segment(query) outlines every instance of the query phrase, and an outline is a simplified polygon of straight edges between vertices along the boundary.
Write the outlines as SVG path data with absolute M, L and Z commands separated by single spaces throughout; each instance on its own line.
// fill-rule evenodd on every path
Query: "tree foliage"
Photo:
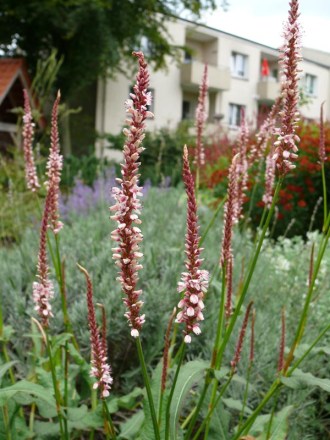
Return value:
M 123 56 L 129 56 L 133 49 L 139 48 L 142 36 L 148 39 L 149 59 L 155 63 L 156 68 L 164 66 L 166 55 L 173 54 L 174 50 L 164 28 L 164 15 L 180 14 L 184 11 L 198 17 L 204 9 L 215 7 L 215 0 L 0 0 L 0 47 L 7 56 L 25 55 L 32 74 L 35 72 L 37 61 L 48 57 L 53 49 L 57 49 L 58 58 L 63 57 L 64 61 L 59 73 L 58 82 L 63 94 L 68 97 L 91 83 L 99 76 L 118 69 Z

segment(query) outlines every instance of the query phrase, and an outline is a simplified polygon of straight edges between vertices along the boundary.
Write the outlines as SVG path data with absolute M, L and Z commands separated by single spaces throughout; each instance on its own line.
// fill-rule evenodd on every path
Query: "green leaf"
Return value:
M 72 338 L 72 335 L 69 333 L 63 333 L 55 337 L 54 335 L 52 338 L 52 348 L 53 356 L 55 356 L 57 352 L 57 351 L 60 347 L 64 346 L 66 342 Z
M 141 427 L 144 420 L 144 415 L 143 410 L 139 410 L 139 411 L 135 413 L 132 417 L 121 425 L 121 432 L 118 438 L 128 440 L 136 440 Z
M 20 400 L 26 398 L 28 402 L 28 396 L 40 399 L 46 402 L 56 408 L 55 400 L 51 392 L 47 389 L 38 384 L 37 384 L 24 380 L 18 382 L 11 386 L 4 388 L 0 389 L 0 406 L 5 405 L 9 399 Z
M 295 358 L 298 359 L 304 355 L 306 351 L 310 348 L 310 345 L 308 344 L 301 344 L 296 348 L 295 353 Z M 313 348 L 310 353 L 313 354 L 321 354 L 330 355 L 330 348 L 326 346 L 322 347 L 313 347 Z
M 2 382 L 2 379 L 5 374 L 11 367 L 17 363 L 19 362 L 17 361 L 11 361 L 1 365 L 0 368 L 0 386 Z
M 220 382 L 221 380 L 222 379 L 227 376 L 230 371 L 230 369 L 226 367 L 223 367 L 219 370 L 213 370 L 212 372 L 215 378 Z
M 303 386 L 308 387 L 306 386 L 318 387 L 330 393 L 330 380 L 328 379 L 317 378 L 310 373 L 306 373 L 300 370 L 296 369 L 290 377 L 281 377 L 281 382 L 288 387 L 294 389 L 301 389 Z
M 12 338 L 13 333 L 14 335 L 14 330 L 12 326 L 8 325 L 7 325 L 3 327 L 2 335 L 1 333 L 0 338 L 0 342 L 9 342 Z
M 34 426 L 35 433 L 37 434 L 37 438 L 45 439 L 54 438 L 59 438 L 60 430 L 59 423 L 51 422 L 49 422 L 35 421 Z
M 70 431 L 74 429 L 77 430 L 86 430 L 86 429 L 102 427 L 103 423 L 102 406 L 100 404 L 96 411 L 89 412 L 86 405 L 83 405 L 79 407 L 74 407 L 68 408 L 67 418 L 69 423 Z
M 210 424 L 210 428 L 208 438 L 208 440 L 227 440 L 229 439 L 228 435 L 229 431 L 230 413 L 226 410 L 220 401 L 213 413 Z M 209 399 L 206 401 L 209 402 Z
M 209 363 L 205 361 L 199 360 L 195 360 L 185 364 L 181 369 L 179 375 L 176 386 L 173 396 L 171 404 L 170 413 L 170 436 L 171 440 L 177 439 L 177 427 L 180 414 L 182 408 L 189 392 L 191 388 L 203 378 L 205 372 L 209 367 Z
M 225 405 L 226 406 L 230 409 L 238 411 L 242 411 L 243 409 L 243 403 L 239 400 L 238 400 L 231 398 L 223 398 L 222 401 Z M 249 415 L 252 413 L 251 409 L 245 405 L 244 410 L 245 413 Z
M 141 388 L 135 387 L 132 392 L 122 397 L 118 398 L 118 407 L 126 409 L 131 410 L 135 408 L 137 403 L 137 398 L 140 397 L 144 396 L 144 390 Z
M 271 416 L 270 414 L 264 415 L 257 417 L 255 421 L 253 426 L 250 431 L 250 434 L 255 435 L 262 434 L 256 440 L 286 440 L 288 433 L 288 418 L 294 409 L 294 406 L 290 405 L 285 407 L 273 417 L 271 429 L 270 437 L 267 438 L 268 425 L 270 420 Z

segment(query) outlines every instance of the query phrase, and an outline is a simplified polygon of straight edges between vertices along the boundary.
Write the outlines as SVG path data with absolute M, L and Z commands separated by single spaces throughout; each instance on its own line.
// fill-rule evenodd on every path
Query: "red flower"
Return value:
M 297 203 L 299 207 L 306 207 L 307 205 L 307 204 L 305 200 L 299 200 L 298 203 Z

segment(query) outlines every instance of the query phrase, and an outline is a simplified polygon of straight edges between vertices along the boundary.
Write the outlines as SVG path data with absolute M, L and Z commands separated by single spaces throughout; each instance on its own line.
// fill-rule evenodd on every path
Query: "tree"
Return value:
M 120 61 L 140 45 L 141 38 L 146 37 L 148 41 L 149 60 L 155 63 L 156 68 L 164 66 L 166 56 L 174 53 L 175 49 L 171 46 L 163 24 L 163 15 L 169 16 L 185 11 L 199 17 L 203 10 L 215 7 L 215 0 L 0 0 L 0 47 L 7 56 L 25 55 L 33 76 L 38 59 L 46 59 L 53 49 L 57 49 L 57 57 L 63 57 L 64 61 L 58 75 L 58 86 L 67 100 L 73 97 L 82 89 L 94 82 L 97 77 L 120 68 Z

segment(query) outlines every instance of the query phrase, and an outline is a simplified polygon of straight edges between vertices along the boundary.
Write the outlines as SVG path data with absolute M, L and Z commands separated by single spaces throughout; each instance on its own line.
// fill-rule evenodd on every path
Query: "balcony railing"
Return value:
M 280 85 L 278 81 L 274 78 L 270 77 L 268 78 L 262 79 L 264 80 L 258 82 L 257 87 L 257 92 L 259 101 L 275 101 L 275 99 L 279 96 L 280 90 Z
M 204 68 L 204 64 L 198 61 L 193 60 L 189 63 L 181 65 L 181 85 L 188 89 L 194 89 L 198 88 L 201 82 Z M 230 72 L 229 68 L 225 67 L 221 67 L 209 65 L 208 68 L 208 83 L 209 91 L 214 91 L 229 90 L 230 86 Z

